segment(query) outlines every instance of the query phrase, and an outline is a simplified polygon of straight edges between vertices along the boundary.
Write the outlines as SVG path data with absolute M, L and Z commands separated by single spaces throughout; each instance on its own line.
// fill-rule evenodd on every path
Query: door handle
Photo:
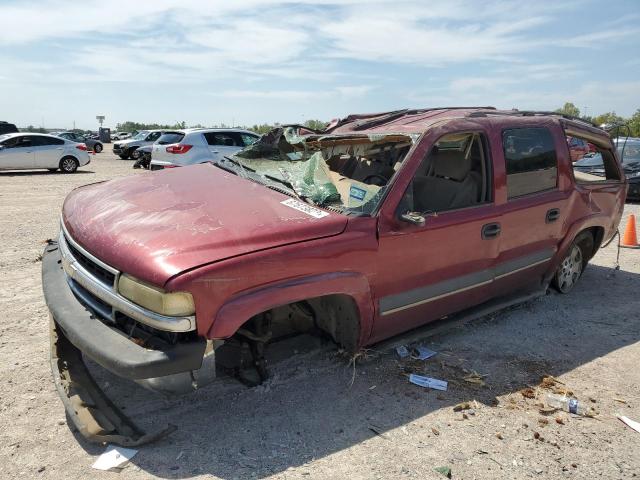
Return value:
M 549 210 L 548 210 L 546 214 L 546 220 L 545 218 L 546 223 L 551 223 L 557 221 L 560 217 L 560 210 L 557 208 L 553 208 Z
M 216 153 L 216 154 L 220 152 L 217 150 L 211 150 L 212 153 Z
M 489 239 L 498 237 L 501 231 L 501 227 L 499 223 L 491 223 L 485 224 L 482 228 L 482 239 Z

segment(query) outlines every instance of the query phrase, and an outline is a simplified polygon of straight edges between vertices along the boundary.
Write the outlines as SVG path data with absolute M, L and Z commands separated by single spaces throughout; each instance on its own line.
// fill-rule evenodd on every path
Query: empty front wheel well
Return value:
M 319 333 L 326 334 L 341 347 L 348 351 L 355 351 L 358 347 L 360 335 L 360 321 L 359 310 L 355 301 L 351 296 L 344 294 L 332 294 L 294 302 L 269 309 L 249 319 L 237 332 L 242 332 L 254 325 L 257 317 L 263 317 L 267 319 L 271 340 L 286 335 L 298 333 Z

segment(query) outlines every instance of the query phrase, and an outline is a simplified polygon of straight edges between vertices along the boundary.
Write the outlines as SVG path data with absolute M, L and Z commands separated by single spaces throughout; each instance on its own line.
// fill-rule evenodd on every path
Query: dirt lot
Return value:
M 640 436 L 614 417 L 618 412 L 640 421 L 640 296 L 640 251 L 623 250 L 620 258 L 621 270 L 614 273 L 615 246 L 599 251 L 576 290 L 566 297 L 553 293 L 519 307 L 434 336 L 425 341 L 438 355 L 423 363 L 401 362 L 389 351 L 372 350 L 364 361 L 351 366 L 330 347 L 280 363 L 267 384 L 251 390 L 229 380 L 178 399 L 166 399 L 97 370 L 98 381 L 125 411 L 140 418 L 139 424 L 150 430 L 166 422 L 179 426 L 177 431 L 165 440 L 144 447 L 120 475 L 127 478 L 422 478 L 444 478 L 433 468 L 449 465 L 455 479 L 542 478 L 620 479 L 640 476 Z M 121 161 L 105 151 L 75 175 L 0 172 L 0 221 L 3 245 L 0 255 L 0 303 L 3 312 L 0 328 L 0 478 L 115 478 L 118 473 L 92 471 L 91 464 L 104 448 L 84 443 L 67 425 L 64 410 L 51 381 L 48 359 L 48 317 L 41 290 L 39 257 L 45 240 L 57 234 L 60 208 L 65 195 L 76 186 L 134 173 L 130 161 Z M 556 377 L 581 400 L 599 412 L 596 418 L 573 417 L 563 412 L 542 416 L 537 405 L 548 391 L 539 387 L 532 392 L 539 398 L 525 398 L 520 390 L 537 385 L 545 373 Z M 403 372 L 411 368 L 450 381 L 448 392 L 429 391 L 410 384 Z M 478 400 L 471 412 L 454 412 L 452 407 L 460 402 Z M 472 370 L 482 375 L 485 387 L 462 379 Z M 626 213 L 640 213 L 638 206 L 628 204 Z

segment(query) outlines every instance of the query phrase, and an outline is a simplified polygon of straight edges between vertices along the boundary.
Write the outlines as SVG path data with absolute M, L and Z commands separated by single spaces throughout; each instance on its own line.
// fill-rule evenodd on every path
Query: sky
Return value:
M 127 120 L 150 123 L 253 125 L 257 123 L 301 123 L 309 119 L 327 120 L 353 113 L 442 106 L 479 106 L 543 110 L 556 109 L 569 100 L 588 115 L 614 111 L 626 117 L 640 107 L 640 0 L 585 1 L 433 0 L 306 0 L 295 2 L 272 0 L 85 0 L 81 2 L 50 0 L 0 0 L 0 121 L 51 128 L 97 128 L 96 115 L 106 115 L 105 127 Z

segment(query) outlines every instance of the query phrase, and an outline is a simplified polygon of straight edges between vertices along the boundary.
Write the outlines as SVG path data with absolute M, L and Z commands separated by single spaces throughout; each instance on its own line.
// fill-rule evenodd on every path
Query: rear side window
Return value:
M 545 128 L 520 128 L 504 130 L 503 135 L 503 148 L 506 165 L 508 199 L 552 189 L 557 186 L 557 158 L 553 138 L 549 130 Z
M 32 146 L 41 146 L 60 145 L 64 145 L 64 140 L 59 138 L 48 137 L 38 136 L 31 136 Z
M 239 134 L 232 132 L 227 133 L 217 132 L 209 132 L 204 134 L 205 138 L 208 144 L 214 146 L 228 146 L 243 147 L 242 139 Z
M 177 132 L 168 132 L 163 134 L 158 138 L 157 143 L 162 145 L 178 143 L 184 138 L 184 134 Z

